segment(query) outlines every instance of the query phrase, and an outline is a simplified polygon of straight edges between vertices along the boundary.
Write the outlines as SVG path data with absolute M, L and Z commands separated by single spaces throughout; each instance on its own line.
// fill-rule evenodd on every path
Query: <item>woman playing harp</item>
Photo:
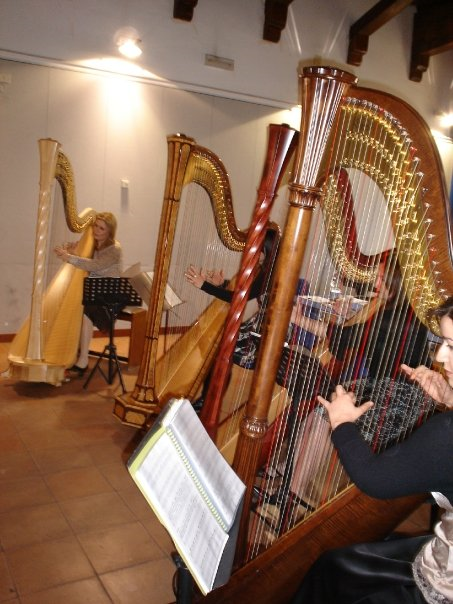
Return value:
M 120 278 L 122 271 L 122 251 L 120 243 L 115 239 L 117 224 L 116 217 L 110 212 L 101 212 L 97 214 L 92 228 L 95 247 L 92 258 L 85 258 L 74 254 L 78 245 L 74 243 L 55 247 L 55 253 L 60 259 L 88 273 L 90 278 Z M 94 324 L 100 331 L 109 333 L 111 319 L 104 306 L 85 304 L 82 324 L 78 358 L 75 364 L 68 369 L 68 373 L 77 376 L 83 376 L 88 366 L 89 345 L 93 334 Z
M 435 535 L 397 539 L 378 543 L 362 544 L 329 552 L 321 557 L 308 573 L 293 603 L 353 604 L 357 602 L 396 604 L 446 603 L 453 603 L 452 563 L 453 540 L 452 536 L 453 514 L 453 351 L 453 297 L 432 313 L 439 318 L 442 341 L 435 358 L 443 367 L 448 383 L 440 374 L 422 366 L 413 369 L 406 365 L 402 367 L 411 380 L 419 383 L 427 394 L 450 410 L 430 419 L 403 443 L 396 445 L 375 456 L 361 438 L 355 424 L 358 418 L 369 412 L 374 403 L 368 401 L 357 407 L 355 395 L 338 385 L 331 401 L 318 397 L 327 412 L 332 429 L 332 439 L 350 476 L 362 490 L 377 498 L 392 498 L 410 494 L 431 492 L 435 500 L 444 511 L 440 522 L 435 529 Z
M 67 226 L 72 233 L 82 233 L 76 252 L 79 256 L 88 257 L 92 256 L 94 243 L 90 227 L 94 222 L 96 213 L 88 208 L 78 214 L 76 206 L 74 180 L 70 162 L 60 149 L 60 143 L 50 139 L 41 139 L 39 143 L 40 157 L 40 184 L 31 305 L 30 316 L 18 332 L 11 345 L 8 356 L 11 376 L 23 381 L 44 382 L 59 386 L 65 378 L 65 372 L 76 360 L 83 310 L 81 302 L 85 274 L 67 263 L 53 274 L 50 262 L 54 256 L 51 251 L 50 239 L 59 224 L 58 212 L 63 207 Z M 63 200 L 60 207 L 54 198 L 54 180 L 60 185 L 55 190 L 55 196 L 60 194 Z M 52 276 L 50 284 L 46 288 L 46 277 Z

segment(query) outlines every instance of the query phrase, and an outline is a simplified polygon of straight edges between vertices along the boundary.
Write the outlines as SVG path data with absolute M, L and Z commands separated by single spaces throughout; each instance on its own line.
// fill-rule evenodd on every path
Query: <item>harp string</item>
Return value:
M 197 269 L 210 270 L 223 270 L 226 278 L 231 278 L 237 271 L 241 253 L 227 249 L 221 241 L 217 230 L 210 198 L 205 189 L 196 183 L 201 177 L 202 168 L 198 162 L 194 162 L 193 175 L 194 182 L 188 183 L 184 188 L 181 198 L 175 234 L 175 242 L 170 263 L 168 283 L 177 294 L 182 303 L 171 310 L 164 312 L 163 321 L 167 321 L 166 332 L 172 334 L 172 344 L 176 343 L 181 336 L 188 331 L 191 326 L 195 328 L 191 331 L 193 343 L 198 338 L 197 325 L 198 318 L 214 300 L 211 296 L 187 282 L 184 275 L 189 264 L 193 264 Z M 163 374 L 167 372 L 174 364 L 174 357 L 171 347 L 165 356 Z

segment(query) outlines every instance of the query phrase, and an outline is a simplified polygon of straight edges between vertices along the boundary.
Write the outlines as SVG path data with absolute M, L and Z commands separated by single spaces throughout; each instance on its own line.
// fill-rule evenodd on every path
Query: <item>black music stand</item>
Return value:
M 88 278 L 84 278 L 84 285 L 83 304 L 87 306 L 103 307 L 109 319 L 109 343 L 105 345 L 104 349 L 90 373 L 83 386 L 84 390 L 88 385 L 97 369 L 100 372 L 108 384 L 112 384 L 116 373 L 118 373 L 123 392 L 123 395 L 126 391 L 114 342 L 114 325 L 120 311 L 126 306 L 141 306 L 142 300 L 130 283 L 127 278 Z M 108 359 L 108 372 L 106 376 L 100 364 L 103 358 Z

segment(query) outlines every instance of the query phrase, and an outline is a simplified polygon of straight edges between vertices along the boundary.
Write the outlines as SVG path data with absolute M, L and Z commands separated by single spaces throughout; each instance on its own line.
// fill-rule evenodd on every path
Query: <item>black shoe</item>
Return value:
M 73 365 L 73 366 L 67 369 L 67 372 L 71 374 L 73 374 L 78 377 L 82 377 L 85 373 L 87 370 L 88 366 L 84 368 L 82 368 L 76 365 Z

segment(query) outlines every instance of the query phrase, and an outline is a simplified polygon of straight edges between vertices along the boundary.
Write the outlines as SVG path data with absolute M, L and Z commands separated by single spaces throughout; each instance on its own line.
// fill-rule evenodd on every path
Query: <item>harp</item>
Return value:
M 11 377 L 24 381 L 43 382 L 59 386 L 63 382 L 65 369 L 74 363 L 77 353 L 83 309 L 82 304 L 83 280 L 85 273 L 68 264 L 61 266 L 46 288 L 46 280 L 49 262 L 53 257 L 53 251 L 49 249 L 54 203 L 53 187 L 56 181 L 61 189 L 66 223 L 71 232 L 82 234 L 77 247 L 77 255 L 88 257 L 92 255 L 94 244 L 89 226 L 94 223 L 95 212 L 89 208 L 77 214 L 73 171 L 70 162 L 62 151 L 60 143 L 51 139 L 40 139 L 39 143 L 40 165 L 40 175 L 38 209 L 30 316 L 19 330 L 11 344 L 8 357 Z
M 359 244 L 361 237 L 356 231 L 357 215 L 347 207 L 351 199 L 345 181 L 353 179 L 356 170 L 366 175 L 363 197 L 375 184 L 387 206 L 393 237 L 379 252 L 395 249 L 402 276 L 401 293 L 420 323 L 435 332 L 437 327 L 428 323 L 427 310 L 441 302 L 452 286 L 451 253 L 451 226 L 445 185 L 437 150 L 424 122 L 411 107 L 394 97 L 372 90 L 355 88 L 355 79 L 349 74 L 332 68 L 306 68 L 300 74 L 302 119 L 293 180 L 289 188 L 289 209 L 279 253 L 257 366 L 241 428 L 233 466 L 247 486 L 235 571 L 228 584 L 209 594 L 202 601 L 221 603 L 259 601 L 263 603 L 289 602 L 304 574 L 322 551 L 354 542 L 384 538 L 424 498 L 417 496 L 388 501 L 372 499 L 359 492 L 342 473 L 332 450 L 328 450 L 328 430 L 318 428 L 323 421 L 313 410 L 316 392 L 326 393 L 311 382 L 307 401 L 298 401 L 296 418 L 282 431 L 287 453 L 282 465 L 283 488 L 276 500 L 256 498 L 254 488 L 263 470 L 260 466 L 264 440 L 269 431 L 268 416 L 274 385 L 286 361 L 277 351 L 282 350 L 293 303 L 293 296 L 300 271 L 325 265 L 318 261 L 319 233 L 314 227 L 313 215 L 318 206 L 323 217 L 323 230 L 335 279 L 325 270 L 317 283 L 313 272 L 312 282 L 321 294 L 335 289 L 338 275 L 355 283 L 374 283 L 379 255 L 374 249 L 364 253 Z M 305 367 L 305 377 L 308 381 L 319 367 L 323 352 L 315 349 L 296 370 L 296 375 Z M 304 463 L 319 474 L 310 477 L 322 494 L 309 500 L 303 488 Z M 423 399 L 414 416 L 421 421 L 432 412 L 432 405 L 426 412 Z M 382 398 L 391 400 L 396 373 L 387 373 L 390 385 Z M 414 427 L 413 406 L 411 402 L 405 409 L 413 417 L 404 426 L 404 432 Z M 396 342 L 390 338 L 383 360 L 390 356 Z M 399 439 L 404 418 L 400 415 L 396 422 Z M 371 230 L 377 230 L 381 221 L 375 218 Z M 282 370 L 289 375 L 292 369 L 289 362 Z M 288 380 L 288 393 L 297 391 Z M 264 513 L 273 504 L 274 515 Z M 281 436 L 277 434 L 274 438 L 274 450 Z M 381 417 L 373 429 L 379 433 Z M 275 467 L 266 484 L 276 476 Z M 363 325 L 367 325 L 369 317 L 363 316 Z M 298 462 L 303 466 L 296 476 Z M 396 357 L 391 371 L 400 360 Z M 294 357 L 301 356 L 296 347 Z M 357 384 L 358 373 L 352 376 Z M 303 446 L 306 437 L 310 446 Z
M 242 253 L 246 246 L 247 232 L 238 229 L 235 222 L 228 174 L 221 160 L 209 150 L 196 144 L 194 140 L 183 135 L 168 136 L 167 177 L 155 261 L 154 276 L 148 310 L 144 351 L 134 391 L 115 398 L 114 413 L 125 425 L 143 426 L 152 421 L 169 398 L 182 396 L 193 399 L 199 390 L 210 367 L 220 340 L 229 304 L 216 299 L 196 310 L 191 318 L 186 318 L 185 309 L 189 304 L 190 288 L 184 282 L 184 271 L 197 254 L 193 242 L 198 240 L 203 249 L 199 264 L 223 267 L 226 260 L 223 250 L 232 252 L 231 272 L 237 273 Z M 295 132 L 285 125 L 271 127 L 268 150 L 259 193 L 264 209 L 260 222 L 262 233 L 254 247 L 253 256 L 258 259 L 264 236 L 263 229 L 268 223 L 270 205 L 291 156 L 287 151 Z M 166 325 L 167 331 L 177 339 L 163 356 L 158 355 L 159 334 L 162 329 L 166 289 L 170 284 L 184 302 L 175 311 L 183 317 L 182 322 Z M 214 239 L 210 241 L 206 233 L 189 226 L 192 221 L 196 227 L 209 206 L 211 220 L 215 226 Z M 204 191 L 200 213 L 197 213 L 198 193 L 192 194 L 190 187 Z M 205 250 L 221 248 L 222 258 L 206 257 Z M 235 287 L 233 279 L 229 287 Z M 209 297 L 201 292 L 205 300 Z

